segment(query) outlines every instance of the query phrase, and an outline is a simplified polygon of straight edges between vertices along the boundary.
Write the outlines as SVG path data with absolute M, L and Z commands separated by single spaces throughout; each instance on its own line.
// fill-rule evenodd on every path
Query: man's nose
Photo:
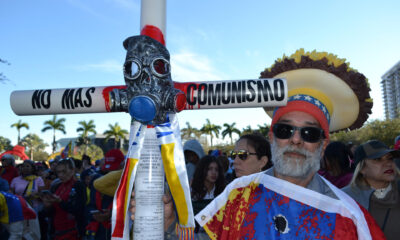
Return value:
M 296 145 L 301 143 L 304 140 L 301 137 L 300 131 L 297 129 L 293 130 L 295 131 L 291 138 L 290 139 L 290 140 L 292 144 L 296 144 Z

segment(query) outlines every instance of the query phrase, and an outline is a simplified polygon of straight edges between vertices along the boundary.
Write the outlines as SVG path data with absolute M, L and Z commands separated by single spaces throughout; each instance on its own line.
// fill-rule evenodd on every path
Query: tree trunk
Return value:
M 56 146 L 55 139 L 55 129 L 53 132 L 53 146 L 52 153 L 55 153 Z

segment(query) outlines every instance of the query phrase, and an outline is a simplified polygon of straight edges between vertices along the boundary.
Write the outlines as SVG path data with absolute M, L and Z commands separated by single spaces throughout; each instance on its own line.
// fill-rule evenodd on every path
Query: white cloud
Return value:
M 80 71 L 94 71 L 92 70 L 107 72 L 115 73 L 118 72 L 122 72 L 123 65 L 124 64 L 120 62 L 115 60 L 104 60 L 104 61 L 97 63 L 87 64 L 70 67 L 73 69 Z
M 92 15 L 93 16 L 98 17 L 96 18 L 104 19 L 104 16 L 100 14 L 91 7 L 90 7 L 86 4 L 84 4 L 84 1 L 76 0 L 67 0 L 68 3 L 77 8 Z
M 129 0 L 107 0 L 107 2 L 109 2 L 113 3 L 118 6 L 124 9 L 129 10 L 133 10 L 138 11 L 140 10 L 139 1 Z
M 245 50 L 245 52 L 246 56 L 251 57 L 256 57 L 260 56 L 260 52 L 256 50 Z
M 215 80 L 223 80 L 227 77 L 225 75 L 219 72 L 213 67 L 212 63 L 208 57 L 194 53 L 190 51 L 185 50 L 181 50 L 179 53 L 171 55 L 171 61 L 172 77 L 173 81 L 186 82 L 202 81 Z

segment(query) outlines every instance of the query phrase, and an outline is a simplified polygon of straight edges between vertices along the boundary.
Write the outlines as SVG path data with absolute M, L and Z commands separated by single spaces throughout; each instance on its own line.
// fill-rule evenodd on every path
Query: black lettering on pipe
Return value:
M 221 83 L 217 83 L 215 86 L 215 92 L 214 90 L 214 86 L 213 84 L 209 84 L 208 87 L 208 105 L 221 105 Z
M 276 79 L 273 84 L 274 88 L 274 92 L 275 100 L 277 101 L 281 101 L 285 98 L 284 83 L 282 79 Z
M 230 103 L 231 93 L 230 95 L 231 91 L 231 83 L 229 82 L 226 84 L 224 81 L 222 84 L 222 93 L 221 95 L 222 99 L 222 103 L 224 104 L 228 104 Z
M 249 91 L 248 95 L 247 93 L 246 96 L 246 101 L 248 102 L 252 102 L 254 101 L 256 97 L 256 93 L 252 85 L 256 85 L 256 81 L 252 80 L 248 80 L 250 81 L 247 81 L 247 88 Z
M 188 104 L 191 105 L 195 105 L 197 102 L 197 97 L 191 95 L 197 88 L 196 84 L 189 84 L 187 88 L 186 95 L 187 93 L 186 99 Z M 191 99 L 193 96 L 193 100 Z
M 203 83 L 199 85 L 198 92 L 198 103 L 201 105 L 205 105 L 207 102 L 207 84 Z
M 92 100 L 91 93 L 94 93 L 95 92 L 95 88 L 94 87 L 90 87 L 92 88 L 87 89 L 85 95 L 86 95 L 86 99 L 83 103 L 85 107 L 91 107 L 92 105 Z
M 74 109 L 74 97 L 73 99 L 74 93 L 74 89 L 66 89 L 63 94 L 62 99 L 62 109 Z

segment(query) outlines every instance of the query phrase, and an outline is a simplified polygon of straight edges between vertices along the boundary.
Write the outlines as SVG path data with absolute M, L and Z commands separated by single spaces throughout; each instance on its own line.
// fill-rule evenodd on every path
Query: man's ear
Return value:
M 273 142 L 274 139 L 272 138 L 274 138 L 273 133 L 274 132 L 270 131 L 268 133 L 269 141 L 272 142 Z

